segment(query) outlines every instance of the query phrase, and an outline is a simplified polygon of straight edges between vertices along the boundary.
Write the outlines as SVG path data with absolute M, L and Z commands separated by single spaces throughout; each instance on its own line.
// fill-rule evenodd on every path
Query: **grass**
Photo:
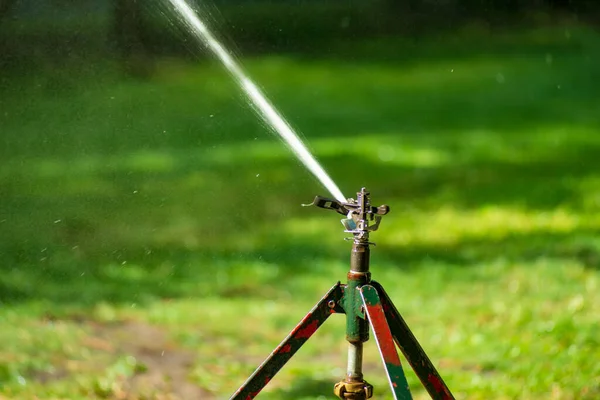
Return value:
M 150 80 L 123 79 L 108 63 L 82 71 L 59 70 L 1 80 L 0 252 L 4 264 L 0 282 L 0 389 L 2 399 L 51 398 L 226 398 L 330 286 L 345 276 L 349 249 L 335 214 L 298 206 L 325 192 L 258 121 L 218 65 L 190 65 L 164 61 Z M 374 237 L 372 271 L 388 292 L 457 397 L 473 399 L 594 399 L 600 395 L 598 320 L 600 313 L 600 200 L 599 77 L 598 34 L 581 28 L 569 27 L 475 38 L 460 36 L 418 44 L 385 41 L 386 58 L 377 43 L 361 45 L 346 59 L 344 47 L 322 59 L 282 56 L 245 59 L 248 70 L 290 119 L 347 196 L 366 184 L 377 202 L 390 203 L 392 211 Z M 266 399 L 317 399 L 330 396 L 333 383 L 343 377 L 345 365 L 344 322 L 342 317 L 330 320 L 260 395 Z M 365 360 L 366 377 L 376 388 L 377 398 L 391 398 L 371 340 Z M 413 375 L 408 376 L 417 398 L 426 398 Z

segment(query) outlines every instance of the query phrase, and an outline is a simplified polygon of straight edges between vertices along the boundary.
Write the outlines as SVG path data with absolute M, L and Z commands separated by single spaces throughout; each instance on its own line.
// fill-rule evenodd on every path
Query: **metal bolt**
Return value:
M 336 304 L 337 303 L 333 300 L 330 300 L 327 304 L 329 308 L 334 308 Z

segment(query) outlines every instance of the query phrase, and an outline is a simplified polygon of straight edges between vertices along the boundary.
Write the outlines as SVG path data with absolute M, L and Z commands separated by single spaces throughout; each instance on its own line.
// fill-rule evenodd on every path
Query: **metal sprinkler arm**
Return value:
M 311 204 L 321 208 L 333 210 L 347 217 L 341 221 L 345 228 L 346 232 L 354 234 L 355 240 L 368 241 L 368 233 L 377 230 L 382 216 L 387 214 L 390 209 L 388 205 L 382 205 L 378 207 L 372 206 L 370 202 L 370 193 L 363 187 L 355 199 L 350 198 L 347 202 L 340 202 L 334 199 L 317 196 Z

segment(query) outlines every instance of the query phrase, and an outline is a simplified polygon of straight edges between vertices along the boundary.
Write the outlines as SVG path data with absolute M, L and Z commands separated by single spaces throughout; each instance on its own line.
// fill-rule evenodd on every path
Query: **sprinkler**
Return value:
M 382 217 L 390 211 L 388 205 L 371 206 L 370 193 L 363 187 L 355 199 L 349 199 L 345 202 L 317 196 L 311 204 L 324 209 L 333 210 L 345 216 L 342 222 L 347 233 L 351 233 L 353 242 L 346 284 L 336 283 L 234 394 L 230 400 L 244 400 L 253 399 L 316 331 L 331 314 L 346 314 L 346 339 L 348 343 L 348 360 L 346 377 L 334 385 L 334 394 L 341 399 L 363 400 L 373 397 L 373 387 L 364 379 L 362 369 L 363 343 L 369 339 L 370 328 L 380 353 L 394 399 L 413 399 L 397 351 L 398 347 L 433 400 L 455 399 L 452 394 L 385 291 L 381 284 L 371 280 L 370 263 L 370 248 L 369 233 L 378 229 Z
M 348 369 L 346 378 L 335 385 L 334 392 L 341 399 L 366 399 L 372 397 L 373 387 L 363 379 L 362 368 L 363 343 L 368 340 L 370 326 L 382 357 L 390 385 L 395 399 L 412 399 L 395 345 L 399 347 L 430 395 L 435 399 L 453 399 L 452 395 L 380 284 L 372 280 L 369 269 L 370 249 L 369 233 L 377 230 L 383 216 L 389 212 L 389 206 L 371 206 L 370 195 L 363 187 L 355 199 L 347 199 L 293 130 L 257 86 L 253 83 L 233 57 L 216 38 L 185 0 L 170 0 L 171 4 L 190 31 L 202 43 L 214 53 L 238 84 L 262 119 L 281 137 L 296 156 L 336 199 L 329 199 L 317 196 L 311 204 L 321 208 L 334 210 L 346 217 L 342 221 L 346 233 L 351 233 L 353 242 L 350 266 L 346 284 L 336 283 L 236 392 L 230 399 L 241 400 L 253 399 L 332 313 L 346 314 L 346 338 L 349 343 L 348 358 Z

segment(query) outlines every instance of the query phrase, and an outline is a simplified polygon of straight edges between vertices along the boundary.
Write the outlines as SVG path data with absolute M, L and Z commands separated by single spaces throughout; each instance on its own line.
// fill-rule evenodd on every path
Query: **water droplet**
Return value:
M 54 223 L 56 224 L 61 222 L 63 220 L 59 219 L 57 220 L 55 220 Z
M 451 69 L 450 72 L 453 73 L 454 71 L 454 69 Z
M 503 74 L 499 73 L 496 76 L 496 81 L 501 84 L 505 82 L 505 78 Z
M 256 174 L 257 179 L 260 175 L 261 174 Z
M 17 377 L 17 381 L 21 386 L 25 386 L 27 383 L 26 379 L 22 376 L 20 375 Z
M 138 190 L 134 190 L 133 193 L 133 194 L 137 194 L 138 192 Z
M 215 116 L 212 114 L 210 114 L 209 117 L 212 118 Z

